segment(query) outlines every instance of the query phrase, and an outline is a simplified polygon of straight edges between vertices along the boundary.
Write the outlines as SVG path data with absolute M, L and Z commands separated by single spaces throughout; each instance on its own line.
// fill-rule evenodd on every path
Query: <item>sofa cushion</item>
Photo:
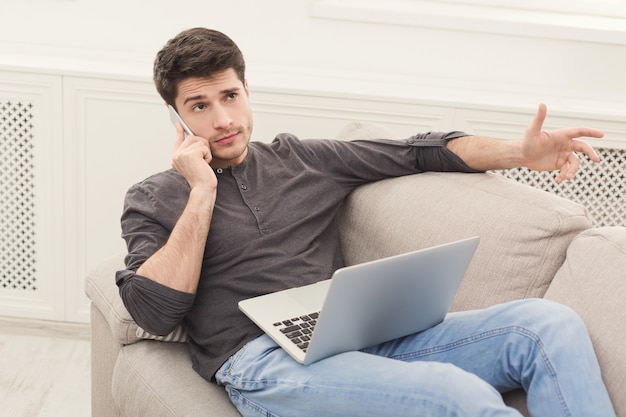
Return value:
M 452 308 L 456 310 L 479 308 L 510 300 L 528 297 L 542 297 L 554 275 L 564 261 L 566 249 L 574 237 L 592 225 L 586 210 L 578 204 L 540 190 L 504 178 L 496 174 L 423 173 L 399 178 L 390 179 L 360 187 L 349 196 L 340 219 L 342 244 L 347 263 L 353 264 L 478 235 L 481 241 L 460 288 Z
M 122 347 L 113 372 L 112 388 L 113 398 L 126 415 L 131 416 L 172 417 L 176 416 L 185 417 L 241 417 L 230 401 L 224 388 L 205 380 L 193 370 L 187 344 L 177 343 L 165 343 L 157 341 L 147 340 Z
M 545 297 L 569 306 L 577 312 L 585 322 L 590 333 L 608 390 L 618 415 L 626 416 L 626 396 L 623 391 L 626 383 L 626 311 L 623 304 L 626 297 L 626 227 L 606 227 L 587 230 L 575 238 L 568 249 L 566 261 L 556 275 Z
M 143 339 L 155 340 L 165 342 L 185 342 L 189 341 L 189 336 L 186 328 L 182 325 L 178 325 L 172 332 L 168 334 L 163 336 L 155 335 L 147 331 L 140 327 L 137 328 L 136 335 L 138 338 Z

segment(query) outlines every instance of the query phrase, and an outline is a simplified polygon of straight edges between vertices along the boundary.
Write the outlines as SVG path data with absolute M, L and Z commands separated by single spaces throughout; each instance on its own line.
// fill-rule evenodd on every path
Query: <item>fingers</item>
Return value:
M 586 127 L 577 127 L 573 128 L 560 129 L 553 132 L 558 132 L 563 134 L 567 137 L 572 138 L 590 137 L 591 138 L 600 138 L 604 137 L 604 132 L 600 130 Z M 536 115 L 530 124 L 527 129 L 527 133 L 531 135 L 540 135 L 547 115 L 547 108 L 544 103 L 540 103 Z
M 542 158 L 544 162 L 549 161 L 550 157 L 562 161 L 565 159 L 561 166 L 555 166 L 549 163 L 547 165 L 552 165 L 552 169 L 557 168 L 559 171 L 554 180 L 558 183 L 572 179 L 580 167 L 580 159 L 577 153 L 582 153 L 588 157 L 592 162 L 599 162 L 600 158 L 591 145 L 584 141 L 577 139 L 582 137 L 597 138 L 601 138 L 605 135 L 601 130 L 584 127 L 576 127 L 560 129 L 547 132 L 543 131 L 543 127 L 547 114 L 547 108 L 544 103 L 540 103 L 535 116 L 527 128 L 525 140 L 531 145 L 544 148 L 542 152 L 536 149 L 537 162 Z M 546 169 L 545 163 L 542 168 Z M 541 166 L 538 163 L 534 166 Z M 541 141 L 537 141 L 540 137 Z
M 592 161 L 597 163 L 601 160 L 599 156 L 593 147 L 584 141 L 578 140 L 572 140 L 573 145 L 572 148 L 574 152 L 580 152 L 584 154 Z
M 531 136 L 539 135 L 541 133 L 542 129 L 547 113 L 547 108 L 544 103 L 540 103 L 536 114 L 534 118 L 530 124 L 527 129 L 527 133 Z
M 181 123 L 177 122 L 175 126 L 176 132 L 176 137 L 174 143 L 173 156 L 173 160 L 178 160 L 186 155 L 200 154 L 207 164 L 212 161 L 212 156 L 208 142 L 208 141 L 200 137 L 192 135 L 187 135 Z
M 580 166 L 580 159 L 575 153 L 571 153 L 566 161 L 560 168 L 559 172 L 555 178 L 556 183 L 559 184 L 563 181 L 570 181 L 574 176 L 578 170 Z
M 184 133 L 184 131 L 180 123 L 177 122 L 175 128 L 176 132 L 176 136 L 174 144 L 174 151 L 176 151 L 180 146 L 183 142 L 185 138 Z
M 567 137 L 575 139 L 576 138 L 588 137 L 593 138 L 600 138 L 604 137 L 604 132 L 600 130 L 586 127 L 574 127 L 570 128 L 561 129 L 554 132 L 561 132 Z
M 582 134 L 578 137 L 585 137 L 600 138 L 604 137 L 604 132 L 600 130 L 591 128 L 580 128 L 580 133 Z

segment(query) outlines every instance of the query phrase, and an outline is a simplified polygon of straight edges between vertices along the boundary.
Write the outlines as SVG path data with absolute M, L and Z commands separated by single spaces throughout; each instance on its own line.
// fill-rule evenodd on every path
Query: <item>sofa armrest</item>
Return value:
M 626 397 L 623 390 L 626 383 L 626 310 L 623 303 L 626 298 L 626 227 L 607 227 L 587 230 L 576 237 L 568 249 L 566 260 L 556 275 L 545 295 L 546 298 L 565 304 L 575 310 L 586 323 L 600 363 L 604 380 L 618 415 L 626 415 Z
M 111 383 L 115 365 L 118 355 L 122 347 L 112 336 L 109 324 L 100 311 L 92 302 L 91 307 L 91 377 L 91 417 L 121 417 L 122 413 L 113 400 L 111 387 Z
M 124 267 L 122 254 L 105 260 L 89 272 L 85 280 L 85 291 L 91 302 L 91 334 L 91 400 L 93 417 L 115 417 L 124 415 L 113 400 L 111 388 L 112 378 L 116 361 L 122 346 L 136 341 L 136 325 L 123 305 L 115 283 L 115 272 Z
M 93 306 L 98 309 L 109 325 L 112 336 L 121 345 L 133 343 L 141 340 L 137 335 L 138 327 L 124 306 L 115 283 L 115 272 L 124 268 L 123 255 L 120 254 L 105 260 L 92 270 L 88 274 L 85 281 L 85 291 Z
M 192 369 L 188 343 L 171 343 L 149 340 L 145 340 L 123 347 L 118 357 L 112 380 L 112 395 L 126 416 L 201 417 L 241 417 L 230 401 L 224 388 L 204 379 Z

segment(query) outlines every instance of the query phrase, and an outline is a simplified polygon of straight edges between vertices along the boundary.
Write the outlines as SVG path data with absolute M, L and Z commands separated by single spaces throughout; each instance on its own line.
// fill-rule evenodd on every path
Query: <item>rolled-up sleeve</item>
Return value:
M 123 303 L 137 324 L 147 331 L 156 335 L 168 335 L 181 322 L 194 301 L 195 295 L 190 293 L 181 292 L 163 285 L 137 274 L 130 270 L 117 271 L 116 280 Z
M 462 159 L 446 147 L 447 141 L 461 137 L 468 136 L 466 133 L 458 131 L 444 133 L 442 132 L 430 132 L 417 134 L 408 139 L 407 142 L 410 146 L 419 147 L 421 151 L 417 153 L 416 160 L 417 167 L 424 171 L 453 172 L 459 172 L 474 173 L 481 172 L 469 167 Z
M 169 171 L 153 177 L 130 188 L 125 197 L 123 214 L 121 218 L 122 236 L 127 243 L 126 269 L 116 272 L 116 281 L 123 303 L 137 324 L 152 334 L 165 335 L 171 332 L 182 320 L 193 304 L 196 295 L 178 291 L 136 273 L 137 269 L 166 242 L 177 219 L 184 208 L 189 193 L 185 183 Z M 162 198 L 156 193 L 166 193 L 167 199 Z

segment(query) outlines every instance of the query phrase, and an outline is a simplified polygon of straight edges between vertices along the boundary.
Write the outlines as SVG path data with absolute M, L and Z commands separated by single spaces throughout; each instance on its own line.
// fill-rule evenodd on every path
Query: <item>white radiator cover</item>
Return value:
M 36 240 L 35 177 L 34 167 L 35 163 L 33 125 L 33 106 L 32 102 L 12 101 L 0 101 L 0 247 L 0 289 L 31 292 L 38 290 L 37 273 Z
M 499 171 L 498 172 L 506 177 L 561 196 L 579 203 L 586 207 L 591 215 L 594 225 L 598 227 L 609 226 L 626 226 L 626 201 L 625 197 L 626 189 L 626 149 L 595 148 L 602 160 L 598 163 L 593 163 L 581 155 L 581 165 L 579 171 L 572 181 L 557 184 L 554 180 L 556 172 L 538 172 L 523 168 Z
M 37 74 L 0 73 L 0 315 L 61 320 L 65 318 L 65 273 L 64 263 L 65 237 L 63 219 L 62 173 L 63 165 L 62 108 L 54 103 L 61 95 L 62 85 L 59 77 Z

